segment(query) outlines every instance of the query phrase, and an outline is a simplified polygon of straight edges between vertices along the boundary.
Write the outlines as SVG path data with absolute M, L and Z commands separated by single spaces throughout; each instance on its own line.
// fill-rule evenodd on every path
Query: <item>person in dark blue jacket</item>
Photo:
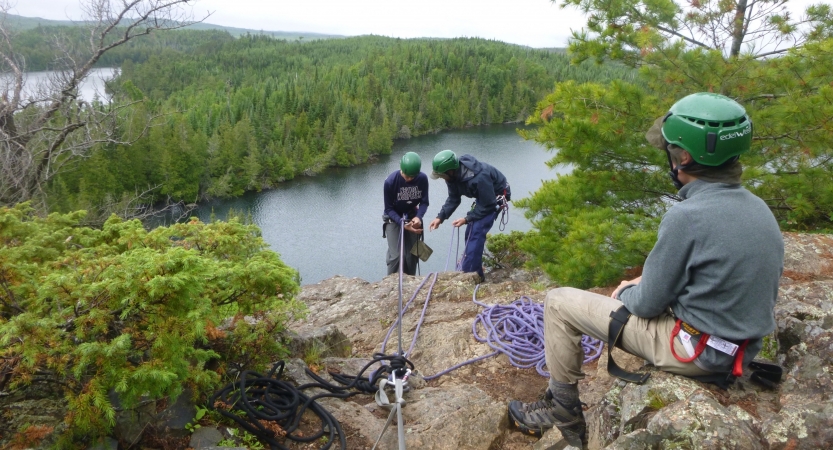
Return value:
M 383 236 L 387 238 L 388 246 L 386 261 L 388 275 L 398 271 L 400 262 L 400 224 L 404 218 L 405 222 L 403 269 L 403 273 L 410 275 L 415 275 L 419 258 L 411 253 L 411 249 L 418 240 L 423 231 L 422 219 L 429 205 L 428 179 L 425 173 L 421 172 L 421 158 L 415 152 L 407 152 L 400 161 L 400 170 L 390 174 L 384 182 L 384 231 Z
M 442 178 L 446 182 L 448 189 L 448 197 L 440 212 L 430 225 L 430 230 L 437 229 L 441 223 L 450 217 L 460 204 L 462 195 L 475 199 L 475 205 L 465 216 L 454 220 L 452 226 L 457 227 L 467 224 L 465 235 L 466 245 L 460 267 L 463 272 L 476 272 L 485 280 L 482 264 L 482 258 L 487 234 L 491 228 L 500 211 L 511 198 L 510 187 L 504 175 L 495 167 L 479 161 L 472 156 L 467 154 L 458 158 L 452 150 L 443 150 L 436 155 L 432 163 L 432 179 Z

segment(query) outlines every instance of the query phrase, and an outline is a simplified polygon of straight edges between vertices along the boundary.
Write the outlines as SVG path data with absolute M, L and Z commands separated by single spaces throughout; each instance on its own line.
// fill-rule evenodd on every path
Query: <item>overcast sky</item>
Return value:
M 346 35 L 372 34 L 405 38 L 420 37 L 480 37 L 536 47 L 565 47 L 571 28 L 579 27 L 583 22 L 581 14 L 573 10 L 564 10 L 545 0 L 293 0 L 199 0 L 194 3 L 194 13 L 214 12 L 206 22 L 220 25 L 271 31 L 296 31 Z M 16 0 L 17 4 L 11 12 L 22 16 L 61 20 L 81 18 L 78 0 Z
M 194 4 L 194 14 L 214 13 L 206 22 L 220 25 L 269 31 L 294 31 L 346 35 L 372 34 L 404 38 L 423 37 L 479 37 L 535 47 L 566 47 L 571 28 L 579 30 L 585 22 L 583 16 L 573 8 L 563 9 L 546 0 L 287 0 L 197 0 Z M 24 16 L 59 20 L 82 19 L 78 0 L 11 0 L 17 4 L 10 12 Z M 818 3 L 822 0 L 793 0 L 789 2 L 797 11 L 809 2 Z

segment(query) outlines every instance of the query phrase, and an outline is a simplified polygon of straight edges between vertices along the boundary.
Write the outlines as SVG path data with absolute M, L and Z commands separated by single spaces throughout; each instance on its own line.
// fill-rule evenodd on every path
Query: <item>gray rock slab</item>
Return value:
M 210 447 L 215 447 L 223 438 L 222 434 L 216 427 L 201 427 L 193 432 L 190 439 L 189 446 L 195 450 L 199 450 Z
M 662 436 L 666 446 L 672 442 L 679 445 L 683 448 L 751 450 L 764 448 L 758 436 L 741 420 L 736 417 L 705 390 L 698 390 L 683 401 L 679 401 L 658 411 L 648 420 L 646 429 L 652 434 Z
M 196 413 L 196 407 L 191 398 L 191 391 L 187 389 L 178 396 L 174 402 L 170 404 L 156 416 L 155 425 L 158 430 L 163 430 L 167 436 L 183 437 L 189 436 L 190 431 L 185 427 L 194 420 Z
M 785 248 L 784 265 L 785 276 L 789 277 L 791 273 L 795 273 L 806 276 L 818 276 L 831 273 L 830 271 L 833 267 L 833 258 L 831 258 L 831 249 L 833 249 L 833 235 L 813 234 L 803 234 L 784 232 L 783 234 Z

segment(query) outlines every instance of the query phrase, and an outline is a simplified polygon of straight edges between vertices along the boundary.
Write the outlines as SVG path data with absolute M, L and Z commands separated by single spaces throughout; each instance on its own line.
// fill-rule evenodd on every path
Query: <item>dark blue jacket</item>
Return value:
M 384 183 L 384 214 L 396 223 L 400 223 L 403 216 L 407 216 L 409 220 L 415 217 L 422 219 L 429 205 L 428 179 L 425 173 L 421 172 L 410 182 L 406 182 L 398 170 L 389 175 Z
M 466 219 L 469 224 L 496 212 L 497 206 L 496 197 L 503 194 L 508 185 L 506 178 L 501 172 L 491 165 L 480 162 L 470 155 L 466 154 L 460 157 L 460 166 L 455 173 L 453 180 L 446 182 L 448 189 L 448 197 L 437 217 L 443 221 L 449 218 L 460 204 L 462 195 L 476 200 L 476 207 L 466 214 Z

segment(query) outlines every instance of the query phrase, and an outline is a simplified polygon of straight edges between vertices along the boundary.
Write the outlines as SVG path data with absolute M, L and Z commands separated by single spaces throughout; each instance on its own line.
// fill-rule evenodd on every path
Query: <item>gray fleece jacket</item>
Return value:
M 617 296 L 632 313 L 640 317 L 655 317 L 670 308 L 676 316 L 703 332 L 729 340 L 750 339 L 744 358 L 745 365 L 761 350 L 763 338 L 775 329 L 774 310 L 780 277 L 783 270 L 784 244 L 777 222 L 768 207 L 762 200 L 739 185 L 714 183 L 696 180 L 685 185 L 679 192 L 684 201 L 674 205 L 664 215 L 658 230 L 658 239 L 645 263 L 641 283 L 624 288 Z M 731 370 L 733 357 L 708 347 L 694 363 L 706 370 L 721 372 Z

